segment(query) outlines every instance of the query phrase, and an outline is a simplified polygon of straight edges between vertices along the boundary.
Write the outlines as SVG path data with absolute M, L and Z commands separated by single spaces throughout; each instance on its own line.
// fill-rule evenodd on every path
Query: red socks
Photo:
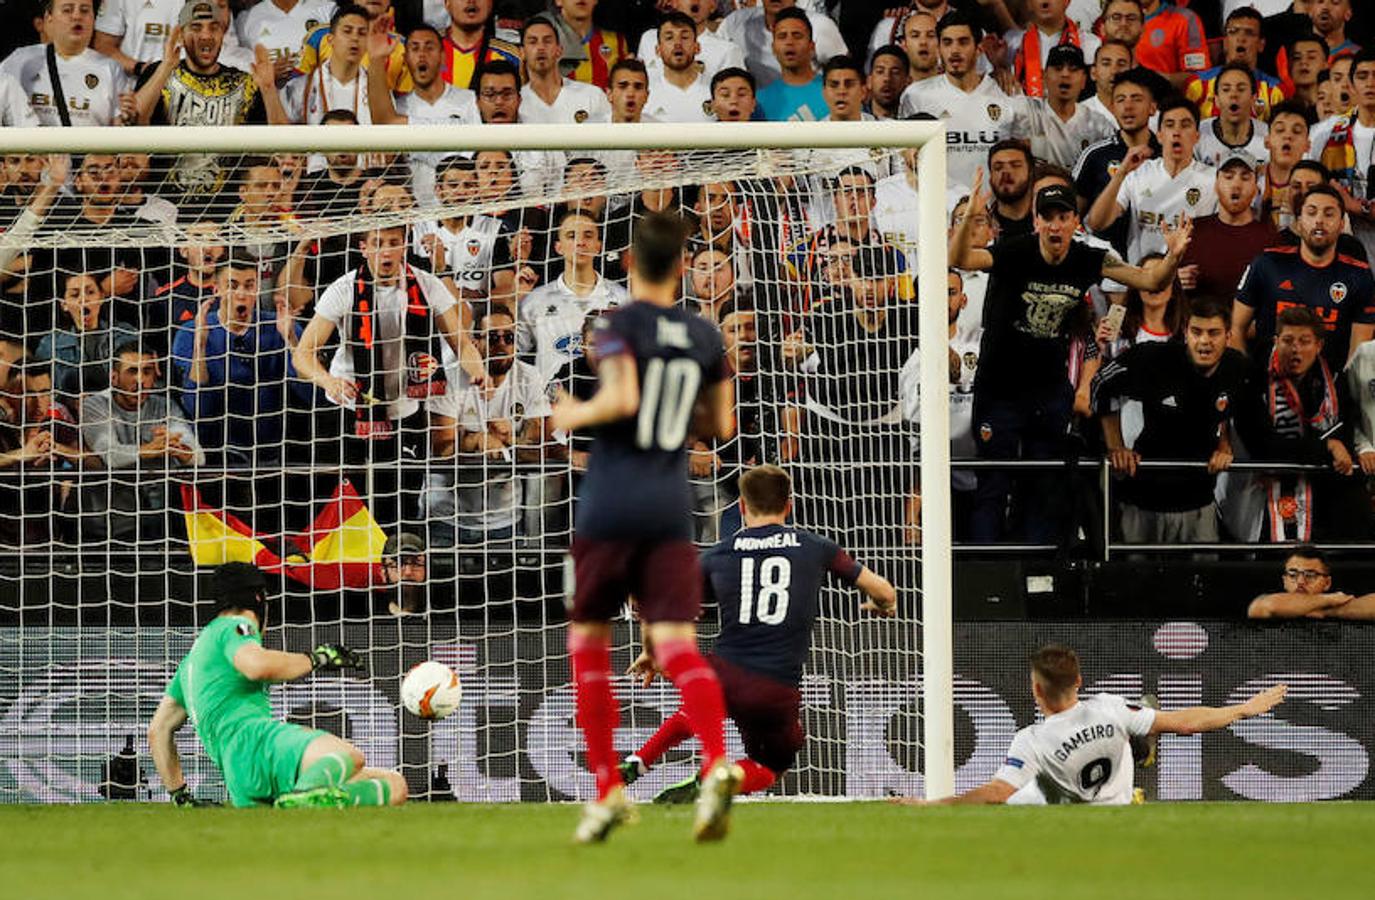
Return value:
M 739 760 L 735 763 L 745 771 L 745 776 L 739 790 L 739 794 L 747 794 L 766 790 L 775 783 L 777 777 L 773 771 L 754 761 L 746 758 Z
M 661 641 L 656 648 L 657 663 L 678 689 L 681 697 L 680 715 L 685 715 L 702 747 L 705 768 L 725 755 L 723 721 L 725 713 L 723 695 L 715 673 L 700 655 L 694 642 L 689 640 Z
M 650 767 L 667 752 L 692 737 L 693 732 L 691 724 L 685 713 L 680 709 L 665 720 L 658 730 L 645 743 L 636 754 L 646 767 Z
M 596 778 L 598 800 L 603 799 L 611 789 L 621 783 L 614 744 L 614 731 L 619 723 L 619 706 L 612 690 L 609 639 L 577 635 L 570 632 L 568 642 L 572 664 L 576 695 L 577 723 L 583 732 L 587 749 L 587 765 Z

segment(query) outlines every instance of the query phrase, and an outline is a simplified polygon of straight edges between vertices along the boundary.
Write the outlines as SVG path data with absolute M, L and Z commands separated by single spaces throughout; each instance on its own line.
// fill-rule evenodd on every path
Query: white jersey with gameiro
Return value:
M 1132 801 L 1134 777 L 1130 738 L 1149 734 L 1155 720 L 1156 710 L 1128 705 L 1123 698 L 1110 694 L 1099 694 L 1077 702 L 1073 707 L 1020 730 L 1013 739 L 1008 755 L 995 777 L 1019 790 L 1038 791 L 1045 803 L 1089 803 L 1124 806 Z

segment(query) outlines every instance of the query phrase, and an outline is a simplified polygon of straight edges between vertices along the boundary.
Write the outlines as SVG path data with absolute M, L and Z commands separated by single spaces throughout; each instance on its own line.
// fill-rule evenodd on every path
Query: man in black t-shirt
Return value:
M 1074 381 L 1094 375 L 1097 360 L 1080 365 L 1079 353 L 1071 353 L 1073 339 L 1089 336 L 1091 310 L 1086 299 L 1089 288 L 1105 277 L 1138 289 L 1157 290 L 1170 283 L 1191 235 L 1191 222 L 1165 232 L 1168 254 L 1141 267 L 1127 265 L 1111 250 L 1093 248 L 1074 238 L 1080 227 L 1077 199 L 1072 189 L 1058 184 L 1043 187 L 1035 197 L 1034 211 L 1035 234 L 1012 238 L 987 249 L 970 247 L 970 216 L 963 219 L 952 240 L 952 264 L 961 269 L 990 271 L 979 366 L 975 381 L 973 418 L 977 453 L 986 459 L 1055 459 L 1063 456 L 1073 408 L 1072 368 L 1079 368 Z M 976 490 L 972 529 L 977 543 L 995 542 L 1007 536 L 1007 510 L 1013 481 L 1006 471 L 984 470 Z M 1026 480 L 1031 491 L 1021 499 L 1024 539 L 1041 544 L 1057 540 L 1055 505 L 1065 492 L 1055 490 L 1055 476 L 1036 475 Z M 987 203 L 981 171 L 975 177 L 971 209 Z M 1097 348 L 1091 339 L 1086 339 L 1086 353 Z
M 1232 458 L 1228 424 L 1244 387 L 1248 365 L 1242 353 L 1226 346 L 1230 318 L 1226 305 L 1212 298 L 1201 298 L 1192 305 L 1183 341 L 1139 343 L 1103 367 L 1093 384 L 1093 404 L 1099 414 L 1112 469 L 1129 477 L 1121 490 L 1123 538 L 1128 542 L 1165 543 L 1215 542 L 1220 538 L 1213 495 L 1216 474 L 1229 468 Z M 1124 445 L 1119 413 L 1113 401 L 1135 399 L 1143 405 L 1144 427 L 1132 448 Z M 1207 461 L 1207 470 L 1139 471 L 1137 467 L 1141 459 Z

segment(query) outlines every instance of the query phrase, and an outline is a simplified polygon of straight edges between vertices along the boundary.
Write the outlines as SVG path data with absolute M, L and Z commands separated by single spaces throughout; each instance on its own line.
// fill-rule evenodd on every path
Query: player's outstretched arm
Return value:
M 862 610 L 886 617 L 892 617 L 896 615 L 897 596 L 895 587 L 886 578 L 863 566 L 855 585 L 869 598 L 860 605 Z
M 1269 711 L 1283 701 L 1287 688 L 1286 684 L 1279 684 L 1266 689 L 1242 704 L 1224 707 L 1196 707 L 1179 710 L 1157 712 L 1151 730 L 1151 734 L 1166 733 L 1187 735 L 1221 729 L 1237 721 L 1261 715 Z
M 640 393 L 635 357 L 627 353 L 602 358 L 598 364 L 599 387 L 593 397 L 585 401 L 579 401 L 562 393 L 554 407 L 551 418 L 554 428 L 565 431 L 575 431 L 609 423 L 634 416 L 639 411 Z
M 296 680 L 317 670 L 334 671 L 349 668 L 362 668 L 361 660 L 355 652 L 337 645 L 327 644 L 318 646 L 309 654 L 270 650 L 256 643 L 245 643 L 234 653 L 233 664 L 236 670 L 246 678 L 255 681 L 282 682 Z
M 948 805 L 998 805 L 1006 803 L 1016 791 L 1015 786 L 996 778 L 980 786 L 972 789 L 961 794 L 936 800 L 927 800 L 919 798 L 903 798 L 897 802 L 902 805 L 925 806 Z

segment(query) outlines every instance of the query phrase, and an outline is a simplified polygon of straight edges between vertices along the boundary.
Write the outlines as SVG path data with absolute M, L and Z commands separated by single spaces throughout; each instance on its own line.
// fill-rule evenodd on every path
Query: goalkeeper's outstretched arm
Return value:
M 278 651 L 265 648 L 256 643 L 245 643 L 235 652 L 232 662 L 236 670 L 246 678 L 254 681 L 283 682 L 299 679 L 318 669 L 337 670 L 348 668 L 362 668 L 361 660 L 355 652 L 343 647 L 328 644 L 318 646 L 310 654 Z
M 150 749 L 156 769 L 165 788 L 173 795 L 186 784 L 174 738 L 176 733 L 187 722 L 188 714 L 184 707 L 172 697 L 164 695 L 150 723 L 148 736 Z
M 1277 684 L 1254 696 L 1244 703 L 1225 707 L 1195 707 L 1178 710 L 1157 712 L 1151 730 L 1152 734 L 1166 733 L 1189 735 L 1224 728 L 1239 720 L 1262 715 L 1283 701 L 1287 688 L 1286 684 Z

